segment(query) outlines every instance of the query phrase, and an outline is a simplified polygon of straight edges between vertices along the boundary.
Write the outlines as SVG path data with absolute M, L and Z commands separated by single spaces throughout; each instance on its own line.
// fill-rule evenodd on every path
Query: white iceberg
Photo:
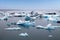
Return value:
M 19 36 L 28 36 L 28 34 L 26 33 L 23 33 L 19 34 Z
M 52 35 L 48 35 L 48 37 L 54 37 Z
M 5 30 L 21 30 L 21 28 L 19 27 L 8 27 L 10 28 L 5 28 Z
M 25 22 L 25 21 L 20 20 L 15 24 L 21 24 Z

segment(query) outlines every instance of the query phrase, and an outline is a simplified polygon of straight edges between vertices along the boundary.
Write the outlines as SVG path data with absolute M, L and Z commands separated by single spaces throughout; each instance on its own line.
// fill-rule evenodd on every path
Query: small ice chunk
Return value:
M 22 28 L 18 27 L 8 27 L 10 28 L 5 28 L 5 30 L 20 30 Z
M 24 36 L 24 37 L 29 35 L 26 33 L 22 33 L 18 35 L 20 36 Z
M 48 37 L 52 37 L 52 35 L 48 35 Z
M 25 21 L 20 20 L 15 24 L 21 24 L 25 22 Z

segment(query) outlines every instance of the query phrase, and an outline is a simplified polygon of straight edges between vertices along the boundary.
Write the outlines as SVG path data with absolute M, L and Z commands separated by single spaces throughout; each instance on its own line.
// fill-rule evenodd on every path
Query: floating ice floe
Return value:
M 46 18 L 53 17 L 60 17 L 60 15 L 58 15 L 55 13 L 48 13 L 46 14 L 42 14 L 42 17 Z
M 54 37 L 52 35 L 48 35 L 48 37 Z
M 31 19 L 31 17 L 30 16 L 26 16 L 25 19 L 26 21 L 30 21 Z
M 35 22 L 25 21 L 19 21 L 18 20 L 17 25 L 27 27 L 31 26 L 34 27 L 35 26 Z
M 53 29 L 55 28 L 50 25 L 52 24 L 49 24 L 45 27 L 40 25 L 36 26 L 36 28 L 43 29 Z
M 13 17 L 8 15 L 10 14 L 6 13 L 1 15 L 5 15 L 2 17 L 0 17 L 0 21 L 1 20 L 7 21 L 9 18 Z
M 46 27 L 38 25 L 38 26 L 35 27 L 38 29 L 44 29 L 49 31 L 50 32 L 52 31 L 50 30 L 55 30 L 55 28 L 60 28 L 60 26 L 53 26 L 50 24 L 49 23 Z
M 36 17 L 34 17 L 26 16 L 25 19 L 27 21 L 32 21 L 36 20 Z
M 54 13 L 48 13 L 46 14 L 42 14 L 41 17 L 47 19 L 45 20 L 50 21 L 56 23 L 60 23 L 60 20 L 56 18 L 60 18 L 60 15 L 58 15 Z
M 16 13 L 15 12 L 14 17 L 23 17 L 27 14 L 23 12 L 24 13 Z
M 7 21 L 9 19 L 7 18 L 9 17 L 5 16 L 1 18 L 0 19 L 0 20 L 4 20 Z
M 22 33 L 20 34 L 19 35 L 19 36 L 23 36 L 24 37 L 29 35 L 26 33 Z
M 21 30 L 21 28 L 19 27 L 8 27 L 10 28 L 5 28 L 5 30 Z
M 20 20 L 15 24 L 21 24 L 25 22 L 21 20 Z

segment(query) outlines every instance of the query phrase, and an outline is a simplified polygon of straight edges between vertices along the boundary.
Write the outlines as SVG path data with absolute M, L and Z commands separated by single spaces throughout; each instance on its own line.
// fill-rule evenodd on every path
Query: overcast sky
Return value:
M 21 9 L 60 9 L 60 0 L 0 0 L 0 9 L 18 9 L 16 8 Z

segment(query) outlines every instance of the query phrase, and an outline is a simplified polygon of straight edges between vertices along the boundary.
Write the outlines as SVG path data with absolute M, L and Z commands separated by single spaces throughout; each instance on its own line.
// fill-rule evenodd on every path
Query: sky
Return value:
M 0 0 L 0 9 L 60 9 L 60 0 Z

